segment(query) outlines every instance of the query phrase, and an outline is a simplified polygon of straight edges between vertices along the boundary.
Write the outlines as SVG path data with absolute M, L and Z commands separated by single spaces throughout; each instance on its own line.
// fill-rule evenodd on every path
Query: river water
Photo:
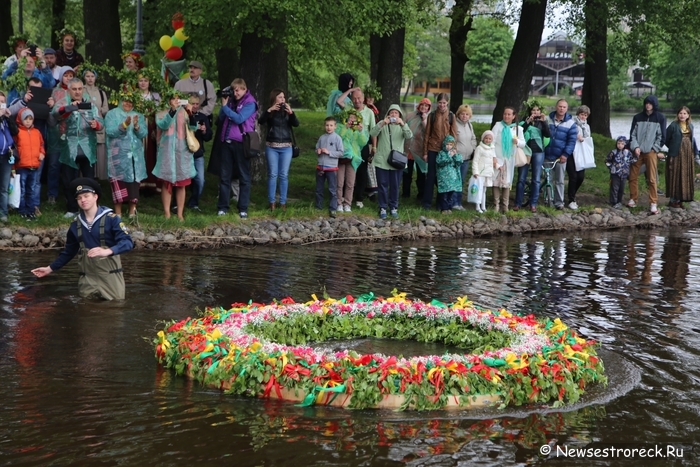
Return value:
M 698 465 L 696 442 L 700 405 L 700 292 L 700 230 L 620 231 L 424 243 L 330 244 L 307 247 L 241 248 L 214 251 L 134 252 L 124 256 L 128 299 L 118 304 L 78 298 L 75 264 L 38 282 L 28 270 L 49 262 L 56 253 L 1 253 L 0 264 L 4 279 L 0 282 L 0 465 L 298 466 L 531 465 L 553 460 L 555 465 Z M 196 308 L 248 300 L 263 301 L 290 296 L 303 301 L 325 289 L 331 297 L 368 292 L 386 296 L 395 287 L 416 298 L 448 301 L 465 294 L 478 304 L 561 318 L 588 337 L 600 341 L 611 387 L 594 391 L 578 405 L 557 410 L 540 407 L 511 410 L 409 412 L 355 411 L 330 408 L 301 408 L 291 404 L 227 396 L 157 367 L 151 341 L 163 321 L 194 316 Z M 542 445 L 585 448 L 590 443 L 608 443 L 624 448 L 654 445 L 683 449 L 683 460 L 643 460 L 546 458 L 539 454 Z M 406 342 L 394 346 L 396 353 L 406 351 Z

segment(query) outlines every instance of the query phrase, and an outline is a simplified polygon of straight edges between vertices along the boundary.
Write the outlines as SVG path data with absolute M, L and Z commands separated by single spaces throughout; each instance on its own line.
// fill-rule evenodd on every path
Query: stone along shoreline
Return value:
M 334 219 L 324 217 L 305 220 L 252 219 L 232 224 L 216 224 L 201 230 L 181 229 L 171 231 L 159 229 L 129 229 L 137 249 L 203 249 L 242 245 L 263 245 L 276 244 L 305 245 L 326 242 L 359 242 L 396 240 L 450 239 L 502 235 L 519 235 L 531 233 L 628 228 L 665 228 L 679 226 L 689 227 L 700 224 L 700 203 L 692 202 L 684 209 L 665 208 L 657 215 L 651 215 L 646 211 L 632 212 L 628 209 L 616 210 L 609 208 L 574 211 L 558 211 L 553 214 L 542 212 L 532 215 L 488 215 L 465 219 L 453 217 L 440 217 L 436 219 L 422 216 L 414 220 L 382 220 L 363 216 L 341 215 Z M 67 227 L 48 229 L 33 229 L 26 226 L 0 227 L 0 250 L 31 251 L 62 248 L 65 243 Z

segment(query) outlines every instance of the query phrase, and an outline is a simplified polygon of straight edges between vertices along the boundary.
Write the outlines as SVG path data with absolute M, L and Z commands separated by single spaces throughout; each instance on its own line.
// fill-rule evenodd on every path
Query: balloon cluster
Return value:
M 172 36 L 163 35 L 158 42 L 161 48 L 165 53 L 165 57 L 171 60 L 179 60 L 183 54 L 182 47 L 188 38 L 185 34 L 184 29 L 185 24 L 184 17 L 181 13 L 177 13 L 172 16 L 171 25 L 175 31 Z

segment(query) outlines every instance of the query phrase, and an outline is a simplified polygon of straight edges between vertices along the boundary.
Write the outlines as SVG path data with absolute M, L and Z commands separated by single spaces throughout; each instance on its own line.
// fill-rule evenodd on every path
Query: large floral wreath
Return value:
M 229 393 L 297 401 L 303 405 L 324 404 L 355 408 L 387 407 L 405 409 L 426 409 L 491 405 L 551 403 L 555 406 L 576 402 L 591 383 L 607 384 L 602 361 L 595 354 L 596 342 L 582 338 L 558 319 L 513 315 L 505 310 L 491 311 L 476 307 L 464 297 L 451 304 L 407 300 L 405 293 L 395 293 L 385 300 L 368 294 L 356 298 L 313 300 L 302 305 L 288 298 L 267 305 L 258 303 L 233 304 L 231 309 L 207 309 L 201 318 L 170 323 L 154 340 L 156 356 L 160 363 L 210 386 L 223 389 Z M 332 352 L 315 349 L 305 343 L 359 337 L 409 339 L 426 342 L 440 342 L 465 349 L 465 353 L 458 353 L 407 358 L 377 354 L 361 355 L 351 350 Z

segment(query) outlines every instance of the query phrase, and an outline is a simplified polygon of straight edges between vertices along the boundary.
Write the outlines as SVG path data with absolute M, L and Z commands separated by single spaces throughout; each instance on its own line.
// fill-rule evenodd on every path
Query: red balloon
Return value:
M 171 24 L 174 30 L 180 29 L 180 28 L 184 27 L 185 23 L 184 20 L 173 20 L 172 19 Z
M 183 53 L 181 48 L 179 47 L 174 46 L 169 49 L 165 52 L 165 57 L 172 60 L 177 60 L 181 58 Z

